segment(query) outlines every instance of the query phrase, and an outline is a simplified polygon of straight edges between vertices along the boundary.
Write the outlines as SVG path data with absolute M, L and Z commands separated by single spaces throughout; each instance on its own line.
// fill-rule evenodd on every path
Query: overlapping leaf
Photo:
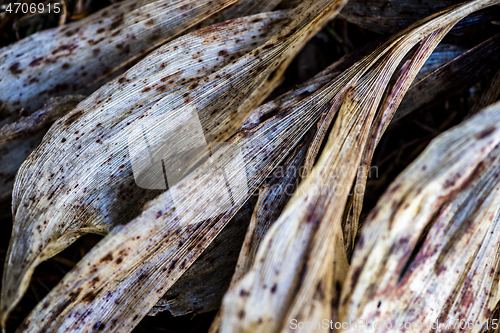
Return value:
M 89 94 L 118 74 L 131 62 L 146 54 L 160 45 L 172 39 L 207 17 L 238 1 L 236 0 L 177 0 L 173 1 L 159 0 L 131 0 L 115 4 L 77 22 L 34 34 L 0 50 L 0 87 L 2 91 L 0 102 L 0 126 L 13 120 L 21 108 L 31 113 L 41 107 L 43 102 L 51 97 L 77 93 Z
M 223 140 L 236 130 L 253 108 L 264 99 L 277 82 L 291 58 L 310 37 L 328 20 L 339 11 L 345 1 L 306 1 L 291 14 L 293 21 L 262 46 L 209 75 L 169 90 L 160 79 L 171 80 L 166 74 L 179 75 L 178 69 L 168 65 L 163 72 L 157 72 L 146 79 L 144 65 L 153 60 L 153 55 L 111 84 L 102 88 L 84 101 L 68 115 L 55 124 L 40 146 L 23 165 L 16 179 L 13 204 L 15 215 L 14 236 L 12 240 L 4 274 L 3 307 L 4 314 L 8 309 L 5 304 L 14 304 L 21 294 L 35 265 L 40 261 L 60 251 L 84 232 L 103 232 L 111 225 L 136 215 L 129 209 L 147 200 L 147 196 L 138 196 L 127 155 L 128 125 L 133 122 L 136 127 L 146 126 L 154 139 L 153 145 L 168 143 L 168 131 L 176 122 L 190 116 L 193 111 L 198 111 L 207 141 Z M 133 327 L 158 298 L 141 299 L 150 306 L 129 309 L 142 312 L 136 317 L 132 316 L 123 324 Z M 47 186 L 27 187 L 30 178 L 35 176 L 34 169 L 38 174 L 37 178 L 47 179 Z M 189 264 L 201 253 L 193 252 Z M 162 63 L 157 63 L 155 68 L 161 70 Z M 170 50 L 167 46 L 161 49 L 164 53 Z M 185 212 L 188 222 L 191 212 Z M 183 265 L 181 269 L 182 273 L 189 265 Z M 128 271 L 129 276 L 134 276 L 134 271 Z M 37 236 L 41 228 L 43 237 Z M 191 135 L 189 131 L 179 134 Z M 225 56 L 222 51 L 217 57 Z M 105 94 L 114 98 L 104 98 Z M 73 169 L 70 165 L 80 166 Z
M 298 146 L 281 166 L 275 169 L 272 179 L 260 188 L 257 204 L 254 199 L 255 195 L 248 201 L 195 262 L 167 292 L 152 310 L 156 312 L 167 309 L 174 315 L 184 314 L 190 312 L 201 312 L 219 309 L 223 295 L 229 286 L 229 282 L 236 280 L 248 270 L 254 260 L 256 251 L 263 236 L 271 224 L 276 220 L 299 180 L 302 162 L 307 148 L 307 136 L 306 141 Z M 253 213 L 250 209 L 255 206 Z
M 450 6 L 459 4 L 463 1 L 451 0 L 351 0 L 346 6 L 340 14 L 341 18 L 367 29 L 383 33 L 395 33 L 417 21 L 433 14 Z M 491 19 L 498 15 L 498 8 L 491 8 L 488 10 L 482 11 L 471 15 L 457 25 L 454 29 L 459 35 L 465 29 L 475 25 L 488 24 Z
M 104 86 L 84 101 L 68 116 L 54 125 L 47 135 L 41 147 L 28 158 L 19 174 L 13 196 L 13 211 L 15 219 L 9 257 L 5 267 L 2 294 L 4 312 L 6 304 L 13 304 L 22 294 L 34 266 L 63 249 L 82 233 L 87 232 L 105 233 L 116 223 L 125 222 L 137 214 L 143 203 L 157 195 L 159 191 L 147 191 L 136 186 L 131 174 L 130 163 L 126 169 L 115 163 L 128 153 L 126 146 L 121 147 L 121 152 L 103 166 L 95 150 L 103 153 L 110 149 L 109 145 L 102 143 L 115 134 L 114 130 L 127 127 L 126 123 L 138 117 L 152 104 L 170 93 L 175 94 L 177 87 L 205 76 L 269 38 L 282 28 L 287 12 L 277 12 L 270 15 L 258 15 L 208 27 L 180 38 L 166 45 L 153 53 L 119 78 Z M 108 172 L 106 179 L 100 179 L 96 176 L 111 164 L 116 166 Z M 92 122 L 86 121 L 85 126 L 73 123 L 84 113 Z M 38 198 L 36 202 L 24 196 L 31 191 L 30 198 Z M 34 175 L 44 169 L 45 177 Z M 40 188 L 32 187 L 33 183 L 46 186 Z M 113 178 L 115 174 L 122 181 L 116 182 Z M 66 209 L 59 207 L 65 201 Z M 70 180 L 68 171 L 74 173 Z M 32 204 L 24 203 L 27 198 Z M 106 109 L 100 106 L 106 102 Z M 88 168 L 94 162 L 96 167 Z M 37 182 L 30 182 L 31 177 Z
M 174 317 L 191 313 L 196 314 L 217 310 L 220 306 L 222 298 L 229 285 L 238 257 L 238 253 L 243 243 L 257 197 L 253 196 L 246 203 L 206 249 L 202 254 L 162 297 L 149 312 L 148 315 L 155 315 L 162 311 L 169 311 Z
M 388 123 L 393 112 L 426 58 L 448 30 L 463 17 L 477 10 L 495 3 L 486 1 L 473 1 L 435 15 L 403 31 L 348 71 L 357 73 L 351 83 L 352 89 L 346 96 L 325 148 L 315 168 L 301 185 L 283 213 L 267 234 L 259 249 L 255 264 L 247 275 L 227 293 L 223 302 L 224 313 L 222 317 L 221 332 L 272 332 L 293 330 L 293 322 L 321 322 L 326 318 L 338 318 L 335 305 L 340 297 L 340 288 L 347 269 L 341 226 L 342 215 L 349 191 L 359 165 L 371 127 L 376 135 L 370 137 L 376 145 L 378 135 Z M 402 68 L 393 86 L 383 100 L 384 93 L 392 75 L 411 48 L 423 39 L 422 44 L 408 65 Z M 381 122 L 375 116 L 380 103 L 379 115 Z M 331 112 L 335 112 L 338 106 L 334 105 Z
M 405 116 L 424 106 L 436 103 L 464 91 L 486 75 L 493 74 L 499 65 L 500 47 L 500 36 L 496 35 L 464 53 L 437 68 L 423 77 L 417 78 L 394 116 L 394 122 L 397 122 Z
M 361 318 L 369 322 L 390 323 L 394 328 L 406 325 L 409 331 L 430 331 L 434 329 L 456 331 L 478 332 L 499 300 L 498 284 L 499 272 L 498 252 L 500 245 L 500 237 L 498 225 L 500 216 L 500 161 L 499 157 L 500 137 L 500 104 L 497 103 L 469 120 L 438 137 L 413 164 L 404 171 L 389 188 L 370 215 L 357 245 L 346 285 L 342 292 L 341 319 Z M 372 327 L 373 332 L 384 332 L 386 326 Z

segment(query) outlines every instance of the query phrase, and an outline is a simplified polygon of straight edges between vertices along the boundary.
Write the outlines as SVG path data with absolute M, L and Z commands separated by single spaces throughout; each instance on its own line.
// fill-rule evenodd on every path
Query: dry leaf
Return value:
M 339 17 L 364 28 L 381 33 L 395 33 L 417 21 L 433 14 L 450 6 L 459 4 L 463 1 L 451 0 L 351 0 L 340 13 Z M 475 25 L 488 24 L 490 20 L 497 16 L 499 12 L 497 8 L 490 8 L 490 9 L 475 13 L 458 23 L 456 27 L 452 30 L 459 35 L 465 29 Z
M 128 217 L 120 211 L 119 206 L 129 209 L 133 201 L 148 199 L 127 192 L 125 197 L 122 189 L 133 189 L 134 181 L 130 167 L 119 168 L 127 162 L 127 122 L 135 121 L 136 129 L 145 124 L 157 144 L 164 144 L 169 138 L 163 126 L 174 126 L 172 119 L 188 116 L 192 110 L 201 110 L 199 115 L 208 141 L 223 139 L 233 132 L 256 105 L 261 102 L 279 80 L 287 64 L 304 43 L 321 28 L 323 24 L 339 11 L 345 1 L 317 1 L 307 0 L 291 14 L 293 20 L 262 46 L 209 75 L 185 84 L 172 91 L 167 90 L 155 100 L 150 96 L 146 105 L 139 104 L 136 96 L 125 95 L 125 99 L 135 99 L 131 110 L 124 107 L 124 98 L 107 99 L 105 105 L 113 116 L 106 120 L 106 109 L 95 107 L 96 112 L 89 111 L 89 105 L 104 102 L 103 93 L 120 85 L 105 87 L 93 94 L 59 122 L 54 125 L 38 148 L 23 165 L 16 179 L 14 195 L 15 229 L 27 239 L 24 223 L 40 226 L 45 231 L 63 230 L 65 234 L 58 238 L 37 236 L 37 228 L 33 226 L 29 244 L 33 249 L 31 253 L 22 250 L 21 244 L 28 245 L 19 237 L 14 237 L 9 249 L 16 248 L 15 254 L 23 263 L 20 267 L 15 265 L 10 255 L 4 275 L 3 312 L 7 311 L 6 304 L 12 305 L 26 286 L 28 278 L 37 262 L 59 251 L 85 231 L 99 232 L 109 227 L 109 222 L 115 223 Z M 154 216 L 163 216 L 161 226 L 167 227 L 165 235 L 155 233 L 157 237 L 170 237 L 170 233 L 179 228 L 176 224 L 168 224 L 164 220 L 183 213 L 180 223 L 198 223 L 195 210 L 164 214 L 174 207 L 170 197 L 171 190 L 147 205 L 145 213 L 122 231 L 125 238 L 134 225 L 143 224 L 142 217 L 152 223 L 149 209 L 155 209 Z M 112 309 L 107 316 L 93 319 L 109 323 L 118 314 L 121 320 L 120 324 L 108 329 L 132 329 L 166 290 L 150 295 L 147 291 L 160 285 L 149 286 L 140 290 L 150 296 L 137 298 L 144 306 L 138 307 L 129 302 L 127 310 L 120 309 L 119 313 Z M 216 228 L 207 223 L 199 230 L 188 227 L 185 233 L 211 230 L 205 242 L 186 255 L 175 272 L 164 283 L 169 286 L 187 269 L 244 201 L 236 200 L 237 205 L 230 210 Z M 33 177 L 35 169 L 47 174 L 48 183 L 55 178 L 57 184 L 37 189 L 26 189 L 29 177 Z M 197 184 L 209 180 L 199 175 L 188 188 L 203 192 L 204 186 L 219 186 L 218 178 L 211 178 L 208 184 Z M 156 89 L 153 82 L 136 81 L 135 91 L 145 90 L 143 94 Z M 192 193 L 175 185 L 176 189 L 190 205 L 201 202 L 192 198 Z M 123 269 L 136 259 L 142 264 L 149 264 L 149 260 L 131 255 L 120 265 Z M 121 84 L 120 94 L 128 84 L 124 82 L 132 77 L 127 73 L 115 81 Z M 224 194 L 214 189 L 211 203 L 220 203 Z M 59 167 L 64 157 L 65 153 L 67 162 L 81 167 L 67 169 Z M 137 271 L 129 270 L 122 273 L 135 280 Z M 160 254 L 141 250 L 140 257 Z M 182 256 L 186 250 L 185 245 L 178 254 L 174 251 L 168 254 Z M 158 228 L 152 225 L 153 229 L 141 227 L 142 231 L 148 233 Z M 87 318 L 84 325 L 93 327 L 92 319 Z M 110 107 L 119 102 L 122 112 Z M 158 82 L 166 73 L 155 73 Z M 139 311 L 136 315 L 126 316 L 127 311 Z M 58 321 L 51 321 L 51 326 L 64 325 Z M 79 163 L 74 154 L 76 148 L 78 157 L 85 163 Z M 190 130 L 176 134 L 193 135 Z M 58 159 L 57 168 L 50 160 Z M 78 150 L 80 144 L 89 152 Z M 217 209 L 203 214 L 217 214 Z M 37 216 L 37 222 L 32 221 L 30 215 Z M 30 260 L 20 259 L 28 253 Z M 74 194 L 81 195 L 85 205 Z M 35 323 L 30 329 L 41 329 Z M 70 143 L 60 145 L 63 138 Z M 129 296 L 135 292 L 128 286 Z M 28 200 L 34 193 L 35 201 Z M 158 274 L 169 274 L 166 269 Z M 59 205 L 66 201 L 64 209 Z M 54 317 L 61 311 L 53 311 Z M 170 246 L 163 241 L 161 246 Z M 157 241 L 155 236 L 150 241 Z M 159 211 L 155 205 L 162 207 Z M 54 151 L 55 142 L 58 148 Z
M 126 222 L 137 215 L 145 202 L 157 195 L 160 191 L 147 191 L 136 186 L 128 160 L 121 158 L 129 153 L 126 145 L 120 146 L 120 154 L 108 152 L 115 145 L 108 143 L 119 128 L 128 133 L 127 122 L 131 123 L 149 109 L 154 102 L 177 93 L 176 87 L 183 86 L 189 89 L 190 81 L 202 78 L 242 54 L 268 39 L 282 28 L 287 12 L 277 12 L 272 14 L 263 14 L 210 26 L 177 39 L 157 50 L 124 74 L 98 90 L 52 127 L 37 150 L 25 161 L 19 173 L 13 194 L 13 204 L 14 226 L 7 263 L 5 267 L 2 294 L 2 312 L 5 320 L 6 303 L 13 306 L 24 292 L 33 269 L 37 264 L 62 250 L 82 234 L 88 232 L 105 233 L 116 224 Z M 30 184 L 41 186 L 43 182 L 47 186 L 34 188 Z M 66 210 L 58 205 L 66 201 Z M 30 177 L 38 178 L 35 183 L 31 183 Z M 114 165 L 113 170 L 107 169 L 110 165 Z M 37 173 L 44 170 L 43 175 Z M 31 204 L 25 203 L 26 198 Z M 95 167 L 89 168 L 94 163 Z
M 217 310 L 220 306 L 221 300 L 229 285 L 238 259 L 238 255 L 244 239 L 257 198 L 253 196 L 239 211 L 193 264 L 174 284 L 162 297 L 149 312 L 148 315 L 155 315 L 162 311 L 168 310 L 174 317 L 190 313 L 197 314 Z
M 302 163 L 306 153 L 310 139 L 306 136 L 303 143 L 299 145 L 284 164 L 275 170 L 273 179 L 267 184 L 261 187 L 259 191 L 259 198 L 256 205 L 242 246 L 239 255 L 235 270 L 232 276 L 230 286 L 234 286 L 249 270 L 254 263 L 256 254 L 261 241 L 271 225 L 276 221 L 298 184 L 303 170 Z M 209 332 L 219 332 L 221 321 L 221 315 L 224 309 L 219 310 L 211 325 Z
M 500 243 L 499 224 L 500 185 L 499 181 L 500 167 L 500 104 L 497 103 L 469 120 L 436 138 L 419 158 L 403 172 L 389 188 L 369 216 L 356 248 L 346 285 L 342 292 L 341 322 L 353 318 L 386 325 L 412 325 L 408 331 L 432 331 L 430 325 L 441 324 L 439 330 L 478 332 L 490 314 L 500 297 L 498 290 L 498 251 Z M 380 325 L 378 329 L 372 326 L 373 332 L 385 332 L 387 326 Z
M 492 74 L 499 67 L 500 53 L 500 35 L 496 35 L 473 48 L 417 80 L 413 83 L 411 88 L 405 97 L 397 111 L 392 122 L 395 123 L 412 112 L 427 105 L 436 103 L 442 101 L 467 89 L 479 80 L 484 75 Z
M 134 60 L 145 55 L 155 48 L 179 35 L 187 29 L 220 10 L 236 2 L 238 0 L 181 0 L 177 1 L 157 0 L 131 0 L 113 5 L 74 23 L 36 33 L 13 44 L 0 49 L 0 88 L 2 92 L 0 103 L 1 126 L 13 120 L 22 107 L 30 113 L 41 107 L 43 102 L 51 97 L 77 93 L 90 94 Z
M 167 292 L 152 310 L 156 313 L 167 309 L 174 315 L 181 315 L 191 312 L 199 313 L 218 309 L 223 295 L 229 287 L 229 283 L 245 273 L 251 265 L 261 239 L 271 224 L 276 220 L 288 199 L 294 191 L 301 169 L 301 163 L 305 154 L 307 146 L 303 143 L 296 148 L 282 165 L 274 170 L 272 179 L 260 189 L 257 203 L 252 197 L 231 220 L 197 260 L 193 264 Z
M 392 104 L 397 105 L 426 58 L 448 30 L 462 18 L 470 13 L 495 3 L 491 1 L 473 1 L 437 14 L 397 34 L 370 56 L 365 58 L 340 77 L 353 77 L 348 82 L 352 89 L 346 96 L 325 148 L 316 166 L 299 188 L 276 223 L 270 229 L 259 249 L 255 263 L 250 272 L 233 288 L 229 290 L 224 299 L 221 332 L 270 332 L 294 330 L 293 322 L 321 322 L 326 318 L 338 318 L 335 313 L 341 285 L 347 268 L 341 227 L 342 215 L 349 191 L 362 155 L 372 123 L 391 76 L 409 51 L 427 35 L 413 61 L 401 71 L 394 89 L 382 105 L 380 115 L 387 116 L 393 111 Z M 335 103 L 330 112 L 336 112 Z

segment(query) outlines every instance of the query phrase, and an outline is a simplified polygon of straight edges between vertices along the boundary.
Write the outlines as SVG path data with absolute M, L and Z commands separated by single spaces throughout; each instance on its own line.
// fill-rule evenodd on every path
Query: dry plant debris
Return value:
M 193 331 L 225 332 L 364 331 L 367 321 L 380 323 L 370 331 L 388 332 L 387 322 L 401 332 L 461 331 L 468 332 L 496 332 L 500 310 L 498 289 L 500 192 L 500 67 L 499 0 L 437 1 L 397 0 L 127 0 L 98 5 L 95 0 L 62 1 L 63 13 L 0 13 L 0 35 L 6 36 L 0 54 L 0 217 L 7 232 L 12 228 L 9 245 L 0 249 L 5 258 L 0 303 L 0 323 L 4 331 L 31 332 L 139 332 L 166 329 L 186 315 L 197 315 L 190 325 Z M 48 264 L 59 268 L 41 280 Z M 342 322 L 364 321 L 359 330 Z M 99 243 L 87 234 L 101 234 Z M 167 319 L 159 328 L 157 318 Z

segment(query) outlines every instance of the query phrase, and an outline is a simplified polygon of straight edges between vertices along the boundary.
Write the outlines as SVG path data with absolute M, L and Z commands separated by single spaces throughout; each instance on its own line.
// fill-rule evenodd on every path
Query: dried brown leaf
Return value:
M 424 45 L 433 38 L 438 40 L 463 17 L 477 10 L 496 3 L 492 1 L 472 1 L 434 15 L 412 26 L 393 37 L 375 52 L 352 67 L 340 77 L 351 79 L 343 84 L 352 87 L 346 96 L 340 92 L 336 98 L 343 98 L 343 103 L 325 148 L 316 166 L 301 185 L 278 220 L 270 229 L 259 249 L 255 264 L 247 275 L 228 291 L 224 299 L 221 332 L 272 332 L 293 330 L 293 320 L 300 322 L 321 322 L 335 314 L 335 306 L 340 296 L 340 286 L 347 269 L 341 225 L 342 213 L 363 152 L 377 110 L 392 76 L 407 53 L 425 37 Z M 416 60 L 413 71 L 402 72 L 401 85 L 396 96 L 405 92 L 409 85 L 406 74 L 415 75 L 424 63 Z M 425 47 L 421 57 L 426 57 L 430 54 Z

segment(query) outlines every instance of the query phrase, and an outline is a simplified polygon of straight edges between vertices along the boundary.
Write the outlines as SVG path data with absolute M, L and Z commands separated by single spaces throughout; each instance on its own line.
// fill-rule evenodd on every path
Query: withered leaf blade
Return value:
M 288 199 L 294 191 L 301 170 L 301 165 L 307 146 L 304 142 L 296 148 L 282 165 L 274 170 L 272 179 L 260 188 L 257 204 L 255 193 L 201 255 L 193 264 L 167 292 L 151 311 L 156 313 L 167 309 L 174 315 L 182 315 L 192 312 L 199 313 L 219 309 L 223 294 L 227 291 L 229 283 L 245 273 L 253 261 L 256 251 L 261 239 L 271 224 L 276 220 Z
M 36 33 L 13 44 L 0 49 L 0 87 L 2 94 L 0 101 L 0 126 L 7 120 L 11 120 L 22 107 L 28 112 L 32 112 L 41 107 L 43 102 L 54 96 L 78 93 L 89 94 L 113 77 L 128 64 L 162 44 L 172 39 L 200 21 L 237 1 L 238 0 L 182 0 L 178 1 L 158 0 L 131 0 L 113 5 L 74 23 Z
M 224 299 L 221 332 L 264 332 L 293 331 L 293 321 L 316 323 L 332 316 L 337 319 L 335 304 L 339 301 L 340 291 L 335 285 L 341 286 L 348 267 L 345 253 L 341 227 L 342 215 L 348 194 L 357 170 L 372 122 L 390 79 L 407 53 L 427 35 L 425 43 L 431 38 L 431 51 L 450 28 L 466 15 L 495 3 L 491 1 L 472 1 L 461 6 L 452 8 L 408 28 L 392 38 L 375 52 L 355 65 L 341 77 L 354 72 L 353 79 L 347 83 L 353 87 L 346 95 L 324 151 L 311 173 L 299 187 L 284 211 L 265 237 L 258 251 L 255 264 L 247 275 L 228 291 Z M 416 61 L 408 73 L 402 71 L 402 95 L 407 90 L 412 76 L 417 74 L 423 61 Z M 431 54 L 424 47 L 421 57 L 427 57 Z M 334 102 L 331 113 L 337 109 Z
M 103 218 L 111 220 L 108 214 L 114 214 L 116 219 L 125 217 L 120 215 L 110 202 L 115 196 L 109 193 L 120 190 L 119 184 L 135 183 L 130 168 L 119 168 L 116 172 L 120 183 L 109 177 L 108 168 L 113 169 L 127 161 L 127 145 L 126 136 L 129 132 L 124 118 L 128 115 L 127 121 L 134 122 L 140 129 L 142 125 L 147 125 L 148 130 L 154 140 L 153 144 L 163 145 L 170 138 L 165 136 L 165 128 L 161 129 L 161 125 L 169 127 L 175 125 L 169 120 L 188 116 L 193 109 L 203 111 L 199 116 L 205 130 L 205 136 L 209 141 L 223 139 L 236 129 L 238 125 L 251 111 L 253 107 L 265 98 L 279 78 L 292 57 L 309 38 L 322 27 L 322 25 L 339 11 L 345 1 L 306 1 L 292 13 L 293 20 L 274 37 L 257 49 L 220 69 L 214 73 L 188 84 L 180 85 L 178 89 L 166 93 L 154 101 L 150 97 L 146 106 L 133 104 L 134 113 L 120 112 L 108 106 L 115 104 L 107 101 L 108 111 L 115 116 L 106 123 L 104 120 L 106 115 L 100 108 L 97 115 L 90 112 L 82 112 L 86 108 L 86 104 L 102 100 L 100 95 L 106 88 L 101 89 L 84 101 L 74 110 L 53 127 L 39 147 L 23 165 L 18 175 L 15 189 L 19 189 L 24 194 L 17 196 L 14 191 L 14 205 L 17 209 L 16 218 L 21 220 L 15 227 L 21 230 L 22 222 L 31 221 L 30 215 L 35 207 L 42 208 L 36 204 L 30 209 L 19 203 L 16 198 L 28 199 L 23 183 L 34 175 L 29 169 L 40 171 L 40 167 L 50 169 L 53 165 L 46 158 L 62 160 L 61 149 L 56 154 L 53 149 L 54 141 L 61 147 L 67 146 L 71 152 L 77 147 L 69 144 L 60 145 L 61 138 L 71 134 L 71 141 L 82 139 L 78 144 L 88 143 L 88 154 L 79 151 L 79 156 L 84 155 L 85 170 L 71 169 L 72 177 L 60 170 L 43 170 L 68 179 L 58 183 L 58 187 L 66 187 L 72 192 L 94 200 L 98 196 L 91 193 L 82 194 L 89 190 L 96 192 L 104 200 L 95 202 L 99 209 L 105 209 L 107 213 L 95 214 L 94 220 L 87 215 L 83 218 L 76 212 L 81 206 L 55 210 L 43 209 L 42 213 L 35 212 L 39 224 L 49 220 L 49 226 L 58 226 L 54 230 L 70 227 L 74 229 L 43 248 L 44 238 L 34 239 L 42 243 L 42 249 L 38 246 L 34 246 L 31 264 L 18 268 L 9 260 L 9 266 L 4 275 L 4 285 L 8 286 L 7 290 L 21 290 L 19 283 L 25 287 L 28 278 L 36 262 L 59 251 L 76 238 L 81 233 L 91 231 L 97 232 L 108 227 L 105 222 L 99 225 Z M 142 302 L 146 306 L 134 307 L 130 302 L 130 308 L 118 313 L 113 308 L 108 314 L 109 321 L 118 314 L 125 324 L 116 326 L 112 329 L 133 328 L 165 291 L 148 298 L 139 297 L 138 301 Z M 171 285 L 188 267 L 213 238 L 219 229 L 213 228 L 207 222 L 206 228 L 211 229 L 206 243 L 200 243 L 199 250 L 188 253 L 183 261 L 179 261 L 179 268 L 169 279 L 165 279 L 165 284 Z M 45 205 L 47 199 L 55 202 L 71 202 L 75 205 L 81 205 L 81 201 L 74 198 L 60 188 L 56 191 L 50 189 L 41 195 L 36 188 L 35 202 Z M 157 204 L 163 207 L 161 211 L 169 211 L 165 206 L 175 209 L 170 195 L 172 188 L 166 195 L 158 197 Z M 176 222 L 185 223 L 198 222 L 194 210 L 183 212 L 183 218 Z M 174 187 L 181 196 L 181 200 L 187 200 L 191 205 L 192 195 L 184 189 Z M 220 198 L 215 191 L 206 207 L 212 203 L 215 207 L 219 207 Z M 152 83 L 142 80 L 136 84 L 144 83 L 145 94 L 155 88 Z M 238 209 L 235 208 L 226 214 L 227 218 L 220 223 L 221 228 Z M 81 136 L 73 132 L 76 128 L 78 132 L 95 131 L 91 136 Z M 168 225 L 167 236 L 177 227 L 162 222 L 162 226 Z M 124 318 L 127 311 L 140 311 L 137 315 Z M 93 230 L 89 227 L 81 227 L 85 220 L 92 223 Z M 209 186 L 219 186 L 217 179 L 211 179 Z M 120 200 L 122 205 L 129 209 L 130 201 Z M 182 213 L 178 209 L 174 215 L 172 210 L 165 219 Z M 136 270 L 124 272 L 130 277 L 135 276 Z M 72 153 L 66 163 L 76 163 Z M 84 213 L 95 211 L 95 207 L 86 207 Z M 70 223 L 71 218 L 60 218 L 67 214 L 77 220 Z M 62 325 L 61 321 L 52 321 L 51 326 Z M 14 237 L 10 249 L 14 248 L 18 238 Z M 183 129 L 180 134 L 185 136 L 192 133 Z M 3 299 L 14 298 L 5 291 Z M 144 200 L 147 198 L 134 196 L 131 200 Z M 191 181 L 207 181 L 205 176 Z M 109 136 L 99 136 L 95 132 L 101 131 Z M 98 183 L 104 190 L 99 191 L 94 186 Z M 149 213 L 142 213 L 143 218 L 150 219 Z M 204 187 L 193 185 L 188 188 L 198 188 L 202 191 Z M 169 254 L 182 256 L 184 249 L 181 253 L 169 252 Z M 150 228 L 141 228 L 143 232 L 151 232 Z M 188 232 L 201 231 L 186 227 Z M 112 128 L 111 132 L 104 131 L 108 125 Z M 138 259 L 140 263 L 147 264 L 147 260 Z M 128 288 L 128 295 L 133 294 L 133 289 Z M 157 255 L 155 254 L 139 252 L 143 255 Z M 126 81 L 129 76 L 125 74 L 122 78 Z M 94 117 L 100 126 L 91 121 Z M 32 328 L 40 329 L 39 325 L 33 325 Z M 148 289 L 144 287 L 141 292 L 146 293 Z M 92 320 L 88 319 L 86 323 L 90 326 Z M 109 187 L 102 183 L 107 180 Z M 151 286 L 147 288 L 156 288 L 160 285 Z M 127 264 L 136 259 L 128 259 Z M 163 216 L 156 211 L 154 215 Z M 224 150 L 219 156 L 226 155 Z M 94 304 L 99 308 L 99 301 Z M 144 113 L 140 115 L 141 106 Z M 224 196 L 224 190 L 219 195 Z M 239 206 L 241 200 L 236 200 Z M 151 243 L 156 238 L 150 238 Z M 162 246 L 168 246 L 162 241 Z M 161 274 L 167 274 L 165 269 Z M 218 89 L 213 89 L 215 84 Z M 58 315 L 56 310 L 53 315 Z M 207 117 L 212 111 L 211 117 Z M 185 96 L 186 93 L 192 97 Z M 236 107 L 238 112 L 234 113 Z
M 500 245 L 500 236 L 498 224 L 500 220 L 500 144 L 500 104 L 496 103 L 460 125 L 442 134 L 431 143 L 420 157 L 414 162 L 393 182 L 369 216 L 353 256 L 352 265 L 342 293 L 341 320 L 349 318 L 362 318 L 368 321 L 389 322 L 394 324 L 409 323 L 417 330 L 431 330 L 439 321 L 441 330 L 478 332 L 500 298 L 498 287 L 498 249 Z
M 346 247 L 347 255 L 350 256 L 359 228 L 359 219 L 362 207 L 367 178 L 370 171 L 370 167 L 375 150 L 381 137 L 389 125 L 394 115 L 410 86 L 412 82 L 417 76 L 420 70 L 437 45 L 448 32 L 453 24 L 449 24 L 435 31 L 422 41 L 419 47 L 410 59 L 404 63 L 399 72 L 392 83 L 389 83 L 388 93 L 383 98 L 381 105 L 369 130 L 368 139 L 364 148 L 353 188 L 354 192 L 349 198 L 344 214 L 343 228 L 346 241 Z
M 79 104 L 74 110 L 54 124 L 36 151 L 31 154 L 20 169 L 13 193 L 13 205 L 14 227 L 4 272 L 2 294 L 2 320 L 23 294 L 32 271 L 37 264 L 64 249 L 84 232 L 105 233 L 116 224 L 126 222 L 138 214 L 143 204 L 157 195 L 159 190 L 146 190 L 136 186 L 130 165 L 127 145 L 121 145 L 117 151 L 112 152 L 114 144 L 110 144 L 114 135 L 128 134 L 127 123 L 131 123 L 165 95 L 177 93 L 179 85 L 189 88 L 189 82 L 201 78 L 231 61 L 231 57 L 238 57 L 268 39 L 281 29 L 288 12 L 283 11 L 270 14 L 261 14 L 207 27 L 177 39 L 155 51 L 123 75 L 105 85 Z M 63 201 L 66 208 L 59 207 Z M 34 175 L 42 170 L 39 176 Z
M 270 182 L 260 188 L 259 192 L 259 196 L 242 246 L 241 246 L 235 270 L 232 276 L 229 288 L 242 278 L 249 270 L 254 262 L 258 247 L 269 228 L 277 219 L 294 191 L 300 180 L 303 168 L 302 164 L 309 144 L 311 135 L 306 136 L 303 141 L 283 164 L 274 171 L 274 176 Z M 209 332 L 213 333 L 220 332 L 221 316 L 224 310 L 220 308 L 211 325 Z

